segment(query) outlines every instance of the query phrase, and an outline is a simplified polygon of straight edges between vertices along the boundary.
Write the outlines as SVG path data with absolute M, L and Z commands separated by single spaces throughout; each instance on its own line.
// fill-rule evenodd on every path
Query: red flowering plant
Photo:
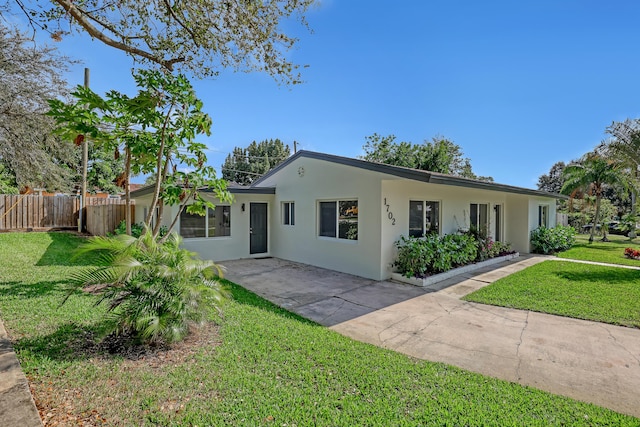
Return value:
M 624 256 L 627 258 L 633 259 L 640 260 L 640 250 L 638 250 L 628 247 L 630 248 L 626 248 L 624 252 Z

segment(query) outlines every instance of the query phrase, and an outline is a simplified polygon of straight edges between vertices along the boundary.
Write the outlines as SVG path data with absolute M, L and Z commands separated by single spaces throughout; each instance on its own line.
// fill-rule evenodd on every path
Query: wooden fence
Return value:
M 39 230 L 62 229 L 77 229 L 79 213 L 79 198 L 75 196 L 47 196 L 25 195 L 0 195 L 0 231 Z M 89 197 L 85 199 L 85 225 L 88 211 L 93 206 L 110 205 L 106 210 L 112 209 L 116 212 L 120 209 L 119 205 L 125 205 L 125 200 L 116 199 Z M 120 221 L 103 225 L 102 229 L 112 231 Z M 118 216 L 106 213 L 101 215 L 115 222 Z M 125 211 L 123 206 L 120 210 Z
M 564 213 L 557 213 L 556 216 L 556 224 L 559 225 L 567 226 L 569 224 L 568 219 L 568 214 Z
M 86 229 L 89 234 L 97 236 L 103 236 L 113 231 L 126 217 L 126 204 L 105 204 L 101 205 L 88 205 L 86 208 Z M 131 205 L 132 219 L 135 213 L 135 205 Z

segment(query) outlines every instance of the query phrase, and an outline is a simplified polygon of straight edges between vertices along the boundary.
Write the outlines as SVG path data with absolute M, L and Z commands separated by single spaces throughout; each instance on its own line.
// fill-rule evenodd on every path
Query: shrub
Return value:
M 131 223 L 131 233 L 132 237 L 136 238 L 140 237 L 144 229 L 144 225 L 141 223 Z M 115 235 L 122 235 L 126 234 L 126 221 L 122 220 L 115 229 L 113 233 Z
M 471 235 L 446 235 L 441 237 L 435 234 L 431 234 L 421 238 L 403 236 L 396 244 L 398 248 L 398 255 L 393 265 L 406 277 L 423 277 L 427 275 L 446 271 L 458 266 L 467 264 L 474 261 L 477 253 L 477 244 Z
M 139 238 L 143 234 L 144 230 L 144 225 L 141 221 L 140 223 L 131 223 L 131 236 L 135 238 Z M 113 233 L 113 235 L 126 235 L 126 221 L 122 220 L 116 228 Z M 159 236 L 162 237 L 167 234 L 167 226 L 161 226 Z
M 563 226 L 559 225 L 554 228 L 539 227 L 531 232 L 531 243 L 534 253 L 551 254 L 563 251 L 571 248 L 575 241 L 575 237 L 576 233 L 574 228 L 569 226 Z
M 510 243 L 502 242 L 497 241 L 499 242 L 494 242 L 494 249 L 496 253 L 495 257 L 496 256 L 503 256 L 511 254 L 514 254 L 515 252 L 512 248 Z
M 481 232 L 475 227 L 471 226 L 468 230 L 459 230 L 459 233 L 470 236 L 476 242 L 477 252 L 475 258 L 476 263 L 489 259 L 514 253 L 509 243 L 499 242 L 495 242 L 492 238 L 487 236 L 486 233 Z
M 173 233 L 163 244 L 159 242 L 146 230 L 139 238 L 123 235 L 112 237 L 93 237 L 78 249 L 76 256 L 99 253 L 100 265 L 94 268 L 81 270 L 71 277 L 69 295 L 77 289 L 84 289 L 90 286 L 101 296 L 96 304 L 107 302 L 110 315 L 110 324 L 114 333 L 131 335 L 147 343 L 172 343 L 186 337 L 191 322 L 199 322 L 211 317 L 220 305 L 226 293 L 217 279 L 221 272 L 221 268 L 211 261 L 196 260 L 194 254 L 180 247 L 180 237 Z

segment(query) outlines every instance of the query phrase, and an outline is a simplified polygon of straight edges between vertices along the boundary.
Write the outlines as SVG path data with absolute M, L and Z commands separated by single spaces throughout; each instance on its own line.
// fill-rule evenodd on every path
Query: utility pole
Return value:
M 294 149 L 294 155 L 297 151 L 297 143 L 294 139 L 293 143 Z
M 80 206 L 78 222 L 78 231 L 80 234 L 83 230 L 83 214 L 85 206 L 85 197 L 87 189 L 87 180 L 88 158 L 88 139 L 86 135 L 85 136 L 82 143 L 83 156 L 82 165 L 82 181 L 80 199 Z M 85 88 L 89 88 L 89 77 L 90 75 L 89 68 L 84 68 L 84 84 Z

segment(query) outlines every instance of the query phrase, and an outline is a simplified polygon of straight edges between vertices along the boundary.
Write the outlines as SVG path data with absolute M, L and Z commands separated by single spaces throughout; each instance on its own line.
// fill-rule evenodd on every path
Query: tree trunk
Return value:
M 636 200 L 637 196 L 635 190 L 632 190 L 631 193 L 631 213 L 632 217 L 634 220 L 633 228 L 629 231 L 628 236 L 631 240 L 637 237 L 636 234 L 636 210 Z
M 168 229 L 166 234 L 160 239 L 160 243 L 164 243 L 173 230 L 181 214 L 184 210 L 187 205 L 186 201 L 182 203 L 181 203 L 179 207 L 178 212 L 174 218 Z
M 125 147 L 126 156 L 125 163 L 125 188 L 126 210 L 125 214 L 126 230 L 126 234 L 130 236 L 131 234 L 131 223 L 132 225 L 131 211 L 130 183 L 131 157 L 131 152 L 129 147 Z
M 600 208 L 600 201 L 601 197 L 598 193 L 596 196 L 596 211 L 594 216 L 593 225 L 591 229 L 591 231 L 589 239 L 589 243 L 593 243 L 595 233 L 599 218 Z
M 168 164 L 163 165 L 162 161 L 165 156 L 164 149 L 165 151 L 166 137 L 166 129 L 174 106 L 172 104 L 165 116 L 161 134 L 161 138 L 159 150 L 156 157 L 156 171 L 157 175 L 154 187 L 154 192 L 153 197 L 145 223 L 148 228 L 151 228 L 151 224 L 154 212 L 158 203 L 162 181 L 167 174 L 162 172 L 167 170 Z M 158 216 L 157 221 L 159 222 L 161 218 Z

